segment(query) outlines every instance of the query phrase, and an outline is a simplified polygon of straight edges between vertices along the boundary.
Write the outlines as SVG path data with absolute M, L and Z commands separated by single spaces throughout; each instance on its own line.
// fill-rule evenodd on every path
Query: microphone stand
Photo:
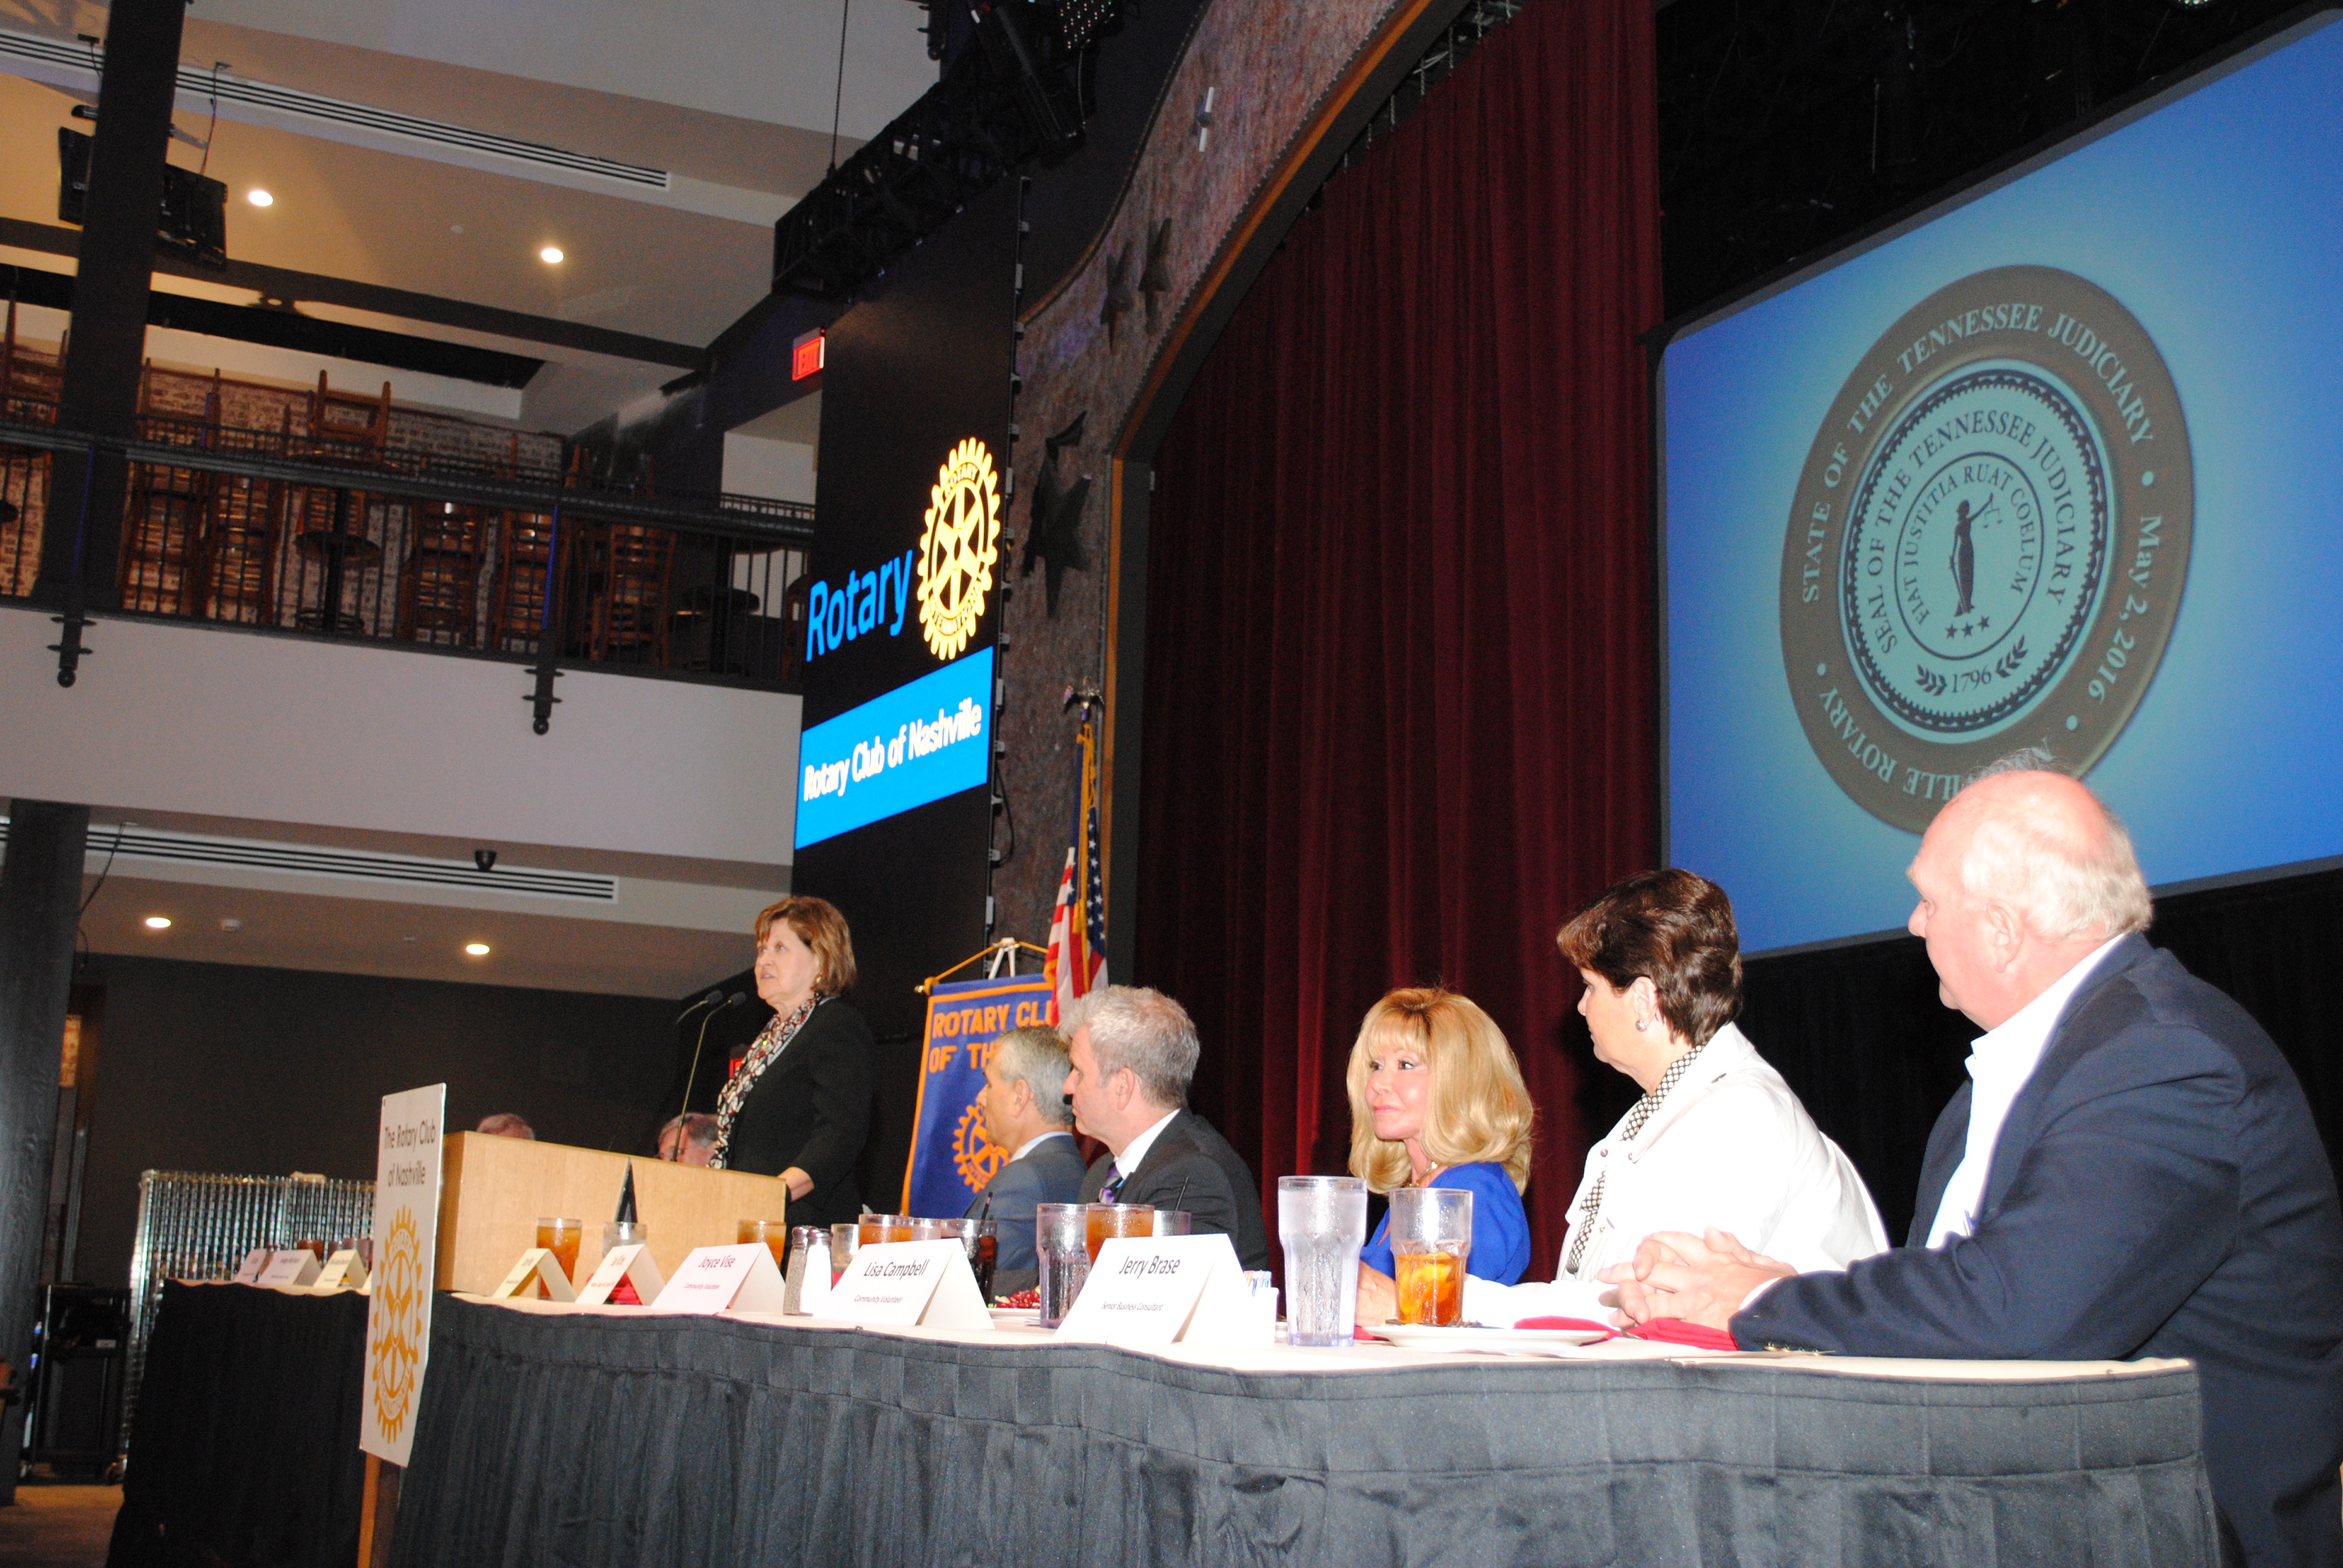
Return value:
M 742 993 L 735 993 L 709 1012 L 703 1019 L 695 1045 L 695 1050 L 679 1117 L 689 1117 L 689 1100 L 709 1026 L 716 1016 L 728 1010 L 744 998 Z M 689 1135 L 688 1124 L 679 1121 L 673 1151 L 668 1157 L 669 1162 L 679 1162 Z

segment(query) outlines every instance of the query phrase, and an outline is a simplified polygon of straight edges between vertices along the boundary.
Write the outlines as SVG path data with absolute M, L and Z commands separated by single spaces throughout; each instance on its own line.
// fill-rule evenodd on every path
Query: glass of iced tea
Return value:
M 1153 1206 L 1145 1204 L 1093 1203 L 1087 1206 L 1086 1238 L 1091 1261 L 1094 1267 L 1106 1240 L 1116 1237 L 1146 1236 L 1153 1233 Z
M 1458 1326 L 1463 1322 L 1463 1285 L 1472 1237 L 1473 1195 L 1467 1191 L 1435 1188 L 1402 1188 L 1390 1194 L 1390 1241 L 1394 1254 L 1398 1319 L 1401 1323 L 1427 1326 Z
M 998 1221 L 989 1218 L 946 1219 L 939 1222 L 945 1237 L 960 1241 L 965 1250 L 980 1294 L 989 1304 L 991 1298 L 993 1279 L 998 1260 Z
M 539 1217 L 536 1222 L 536 1245 L 552 1251 L 556 1261 L 574 1286 L 577 1282 L 577 1263 L 584 1229 L 583 1219 L 550 1217 Z
M 915 1219 L 905 1215 L 878 1214 L 866 1213 L 860 1217 L 860 1242 L 865 1245 L 917 1240 Z
M 772 1256 L 777 1268 L 786 1269 L 789 1231 L 786 1221 L 767 1220 L 742 1220 L 738 1222 L 736 1244 L 760 1242 L 767 1246 Z

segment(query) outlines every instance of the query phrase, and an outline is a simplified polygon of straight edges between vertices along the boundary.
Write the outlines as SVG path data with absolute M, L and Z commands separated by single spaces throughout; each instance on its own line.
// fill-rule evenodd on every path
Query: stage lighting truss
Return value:
M 1070 0 L 1062 6 L 998 5 L 981 13 L 973 46 L 963 51 L 939 83 L 782 216 L 775 226 L 773 288 L 842 301 L 1004 176 L 1031 159 L 1051 166 L 1081 146 L 1092 97 L 1091 63 L 1100 40 L 1119 25 L 1121 0 Z

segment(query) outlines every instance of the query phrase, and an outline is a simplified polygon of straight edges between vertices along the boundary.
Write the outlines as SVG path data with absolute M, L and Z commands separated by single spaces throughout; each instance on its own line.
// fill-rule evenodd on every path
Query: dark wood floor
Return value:
M 122 1498 L 120 1485 L 59 1484 L 37 1477 L 20 1483 L 15 1507 L 0 1508 L 0 1563 L 14 1568 L 102 1568 L 113 1523 Z

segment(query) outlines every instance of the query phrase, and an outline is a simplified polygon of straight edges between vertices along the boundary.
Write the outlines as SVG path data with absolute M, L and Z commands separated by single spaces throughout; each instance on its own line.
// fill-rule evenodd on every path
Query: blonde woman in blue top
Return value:
M 1404 989 L 1390 992 L 1367 1013 L 1353 1051 L 1346 1078 L 1353 1121 L 1350 1170 L 1379 1194 L 1411 1186 L 1468 1190 L 1474 1195 L 1473 1239 L 1466 1264 L 1468 1275 L 1506 1285 L 1517 1282 L 1530 1261 L 1529 1226 L 1519 1195 L 1528 1178 L 1534 1111 L 1513 1054 L 1496 1023 L 1470 999 L 1438 989 Z M 1362 1251 L 1359 1317 L 1362 1322 L 1383 1322 L 1396 1312 L 1388 1215 Z

